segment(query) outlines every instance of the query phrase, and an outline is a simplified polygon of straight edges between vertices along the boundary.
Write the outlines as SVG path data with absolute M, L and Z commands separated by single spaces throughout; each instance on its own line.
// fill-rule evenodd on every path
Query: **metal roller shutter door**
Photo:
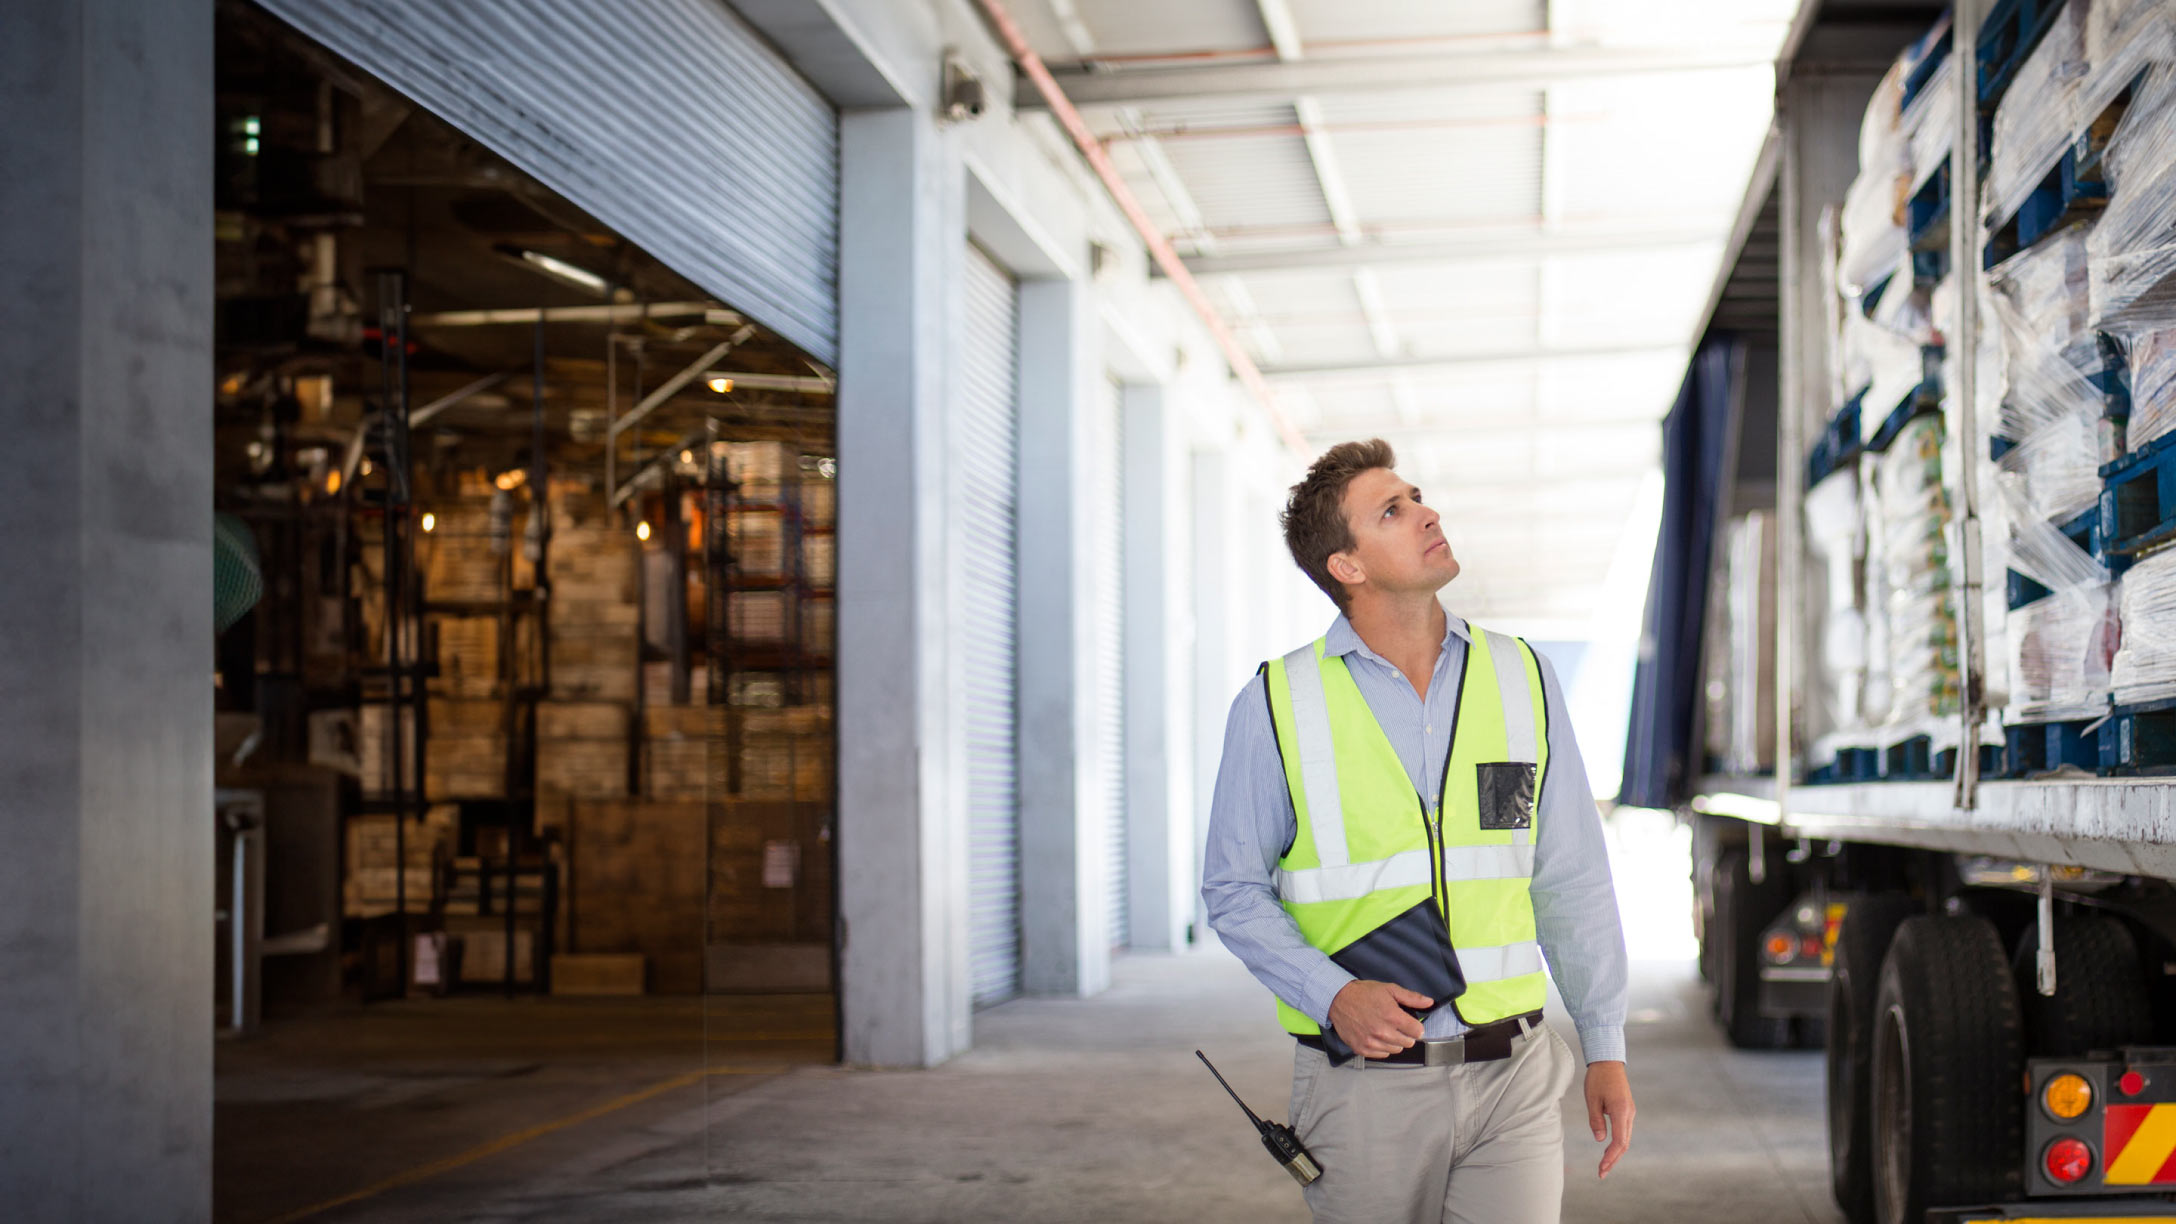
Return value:
M 1121 389 L 1115 381 L 1103 379 L 1095 409 L 1092 495 L 1095 669 L 1095 729 L 1106 816 L 1104 853 L 1108 894 L 1107 942 L 1116 949 L 1130 943 L 1127 804 L 1125 757 L 1124 553 L 1123 549 L 1124 445 Z
M 1011 276 L 985 253 L 970 244 L 965 259 L 965 314 L 954 452 L 961 492 L 960 563 L 962 604 L 958 616 L 967 707 L 965 717 L 969 821 L 970 896 L 969 935 L 973 998 L 979 1006 L 1017 995 L 1020 977 L 1020 853 L 1017 757 L 1017 291 Z
M 838 137 L 835 111 L 721 0 L 649 0 L 638 6 L 554 0 L 263 0 L 273 13 L 508 160 L 698 285 L 829 365 L 837 362 Z

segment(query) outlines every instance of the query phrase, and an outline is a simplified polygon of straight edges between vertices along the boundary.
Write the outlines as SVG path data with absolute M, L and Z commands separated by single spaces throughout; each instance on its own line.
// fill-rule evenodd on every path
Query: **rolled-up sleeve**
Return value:
M 1330 1004 L 1353 976 L 1308 942 L 1278 900 L 1274 874 L 1296 832 L 1296 821 L 1266 701 L 1264 680 L 1257 674 L 1232 703 L 1211 808 L 1201 891 L 1210 925 L 1224 943 L 1266 987 L 1283 1000 L 1327 1028 Z
M 1539 801 L 1540 821 L 1536 836 L 1534 873 L 1530 888 L 1539 940 L 1552 976 L 1577 1029 L 1587 1063 L 1626 1059 L 1624 1027 L 1629 994 L 1627 958 L 1602 823 L 1558 681 L 1547 659 L 1540 659 L 1549 724 L 1547 768 Z

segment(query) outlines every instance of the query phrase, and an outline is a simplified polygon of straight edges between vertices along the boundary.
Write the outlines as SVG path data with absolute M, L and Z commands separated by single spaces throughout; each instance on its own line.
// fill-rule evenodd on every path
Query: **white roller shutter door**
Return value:
M 262 0 L 273 13 L 511 162 L 699 286 L 829 365 L 837 364 L 838 139 L 835 110 L 721 0 L 651 0 L 629 5 L 574 0 Z
M 962 585 L 957 624 L 962 644 L 969 821 L 969 938 L 973 998 L 981 1006 L 1017 995 L 1020 977 L 1020 856 L 1017 733 L 1017 290 L 1010 275 L 971 243 L 965 258 L 965 305 L 954 451 L 961 494 L 959 571 Z
M 1095 728 L 1106 815 L 1105 859 L 1108 894 L 1108 941 L 1114 949 L 1130 943 L 1127 797 L 1125 759 L 1124 543 L 1124 439 L 1121 389 L 1116 382 L 1104 378 L 1094 407 L 1092 471 L 1093 588 L 1091 599 L 1095 618 Z

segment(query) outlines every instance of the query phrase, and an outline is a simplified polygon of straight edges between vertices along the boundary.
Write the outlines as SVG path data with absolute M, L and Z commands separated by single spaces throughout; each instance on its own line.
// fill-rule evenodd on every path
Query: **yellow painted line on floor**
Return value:
M 679 1075 L 582 1111 L 505 1135 L 456 1155 L 416 1167 L 366 1187 L 268 1220 L 263 1224 L 292 1224 L 340 1207 L 347 1206 L 422 1181 L 503 1152 L 549 1134 L 599 1118 L 679 1088 L 690 1086 L 712 1076 L 778 1074 L 789 1068 L 720 1067 Z

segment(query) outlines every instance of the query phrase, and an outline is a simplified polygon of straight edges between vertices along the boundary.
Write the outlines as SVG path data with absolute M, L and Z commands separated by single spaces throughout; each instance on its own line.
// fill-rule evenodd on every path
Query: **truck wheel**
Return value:
M 1826 1076 L 1828 1136 L 1832 1190 L 1839 1207 L 1854 1224 L 1863 1224 L 1873 1218 L 1870 1089 L 1870 1071 L 1874 1026 L 1874 1006 L 1882 963 L 1897 927 L 1923 908 L 1914 899 L 1902 893 L 1873 893 L 1849 896 L 1834 948 L 1828 996 Z
M 1790 1027 L 1788 1018 L 1767 1017 L 1759 1012 L 1760 933 L 1789 900 L 1779 873 L 1771 870 L 1763 884 L 1755 885 L 1748 876 L 1746 852 L 1733 849 L 1718 862 L 1715 884 L 1714 979 L 1718 1018 L 1733 1046 L 1749 1049 L 1772 1049 L 1788 1043 Z
M 1883 965 L 1875 1004 L 1872 1082 L 1875 1221 L 1879 1224 L 1920 1224 L 1929 1208 L 2003 1201 L 2019 1194 L 2022 1141 L 2022 1025 L 2013 979 L 1995 927 L 1979 916 L 1913 917 L 1900 924 Z
M 2054 925 L 2058 991 L 2051 998 L 2037 992 L 2038 923 L 2027 928 L 2013 959 L 2016 988 L 2021 1004 L 2028 1050 L 2037 1057 L 2070 1057 L 2151 1041 L 2153 1026 L 2147 986 L 2135 940 L 2121 920 L 2097 913 L 2058 918 Z

